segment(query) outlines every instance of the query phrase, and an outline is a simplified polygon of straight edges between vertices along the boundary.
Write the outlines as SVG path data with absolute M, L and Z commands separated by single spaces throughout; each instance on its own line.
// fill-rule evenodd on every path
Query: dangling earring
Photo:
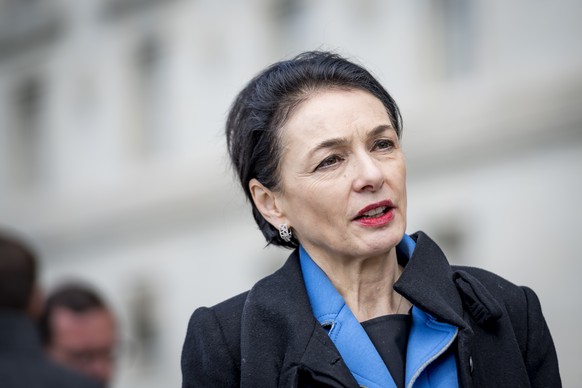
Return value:
M 288 228 L 287 224 L 281 224 L 279 227 L 279 234 L 282 240 L 283 240 L 286 242 L 290 242 L 292 237 L 292 233 Z

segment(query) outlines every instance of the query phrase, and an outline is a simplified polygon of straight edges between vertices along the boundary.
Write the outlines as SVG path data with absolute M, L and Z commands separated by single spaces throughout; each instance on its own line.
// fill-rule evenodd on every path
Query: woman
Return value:
M 269 243 L 294 249 L 284 266 L 248 291 L 215 306 L 196 310 L 190 321 L 182 355 L 183 387 L 359 387 L 557 387 L 561 386 L 555 349 L 536 295 L 528 288 L 520 287 L 481 269 L 450 266 L 440 249 L 424 232 L 406 236 L 406 166 L 401 144 L 401 116 L 393 99 L 367 71 L 335 54 L 310 51 L 288 61 L 276 63 L 255 77 L 237 97 L 227 120 L 226 133 L 229 152 L 243 188 L 252 205 L 254 218 Z

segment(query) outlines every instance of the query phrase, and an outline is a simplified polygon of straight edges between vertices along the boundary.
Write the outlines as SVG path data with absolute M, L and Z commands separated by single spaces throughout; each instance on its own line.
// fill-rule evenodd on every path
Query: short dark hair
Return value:
M 36 281 L 37 271 L 37 264 L 35 255 L 29 247 L 23 242 L 15 237 L 2 234 L 0 237 L 0 309 L 5 309 L 21 311 L 26 311 L 29 305 L 33 288 Z
M 57 309 L 63 308 L 71 311 L 75 313 L 80 314 L 97 309 L 108 309 L 102 298 L 91 288 L 85 284 L 77 283 L 69 283 L 60 286 L 50 294 L 46 301 L 39 324 L 41 338 L 44 344 L 50 344 L 52 336 L 51 320 L 54 313 Z
M 318 90 L 327 89 L 357 89 L 369 92 L 382 102 L 399 137 L 402 131 L 402 121 L 400 112 L 394 100 L 382 86 L 366 69 L 334 53 L 319 51 L 311 51 L 300 54 L 292 59 L 275 63 L 254 77 L 238 95 L 233 103 L 226 122 L 226 134 L 227 146 L 233 167 L 237 173 L 244 191 L 251 204 L 254 218 L 269 244 L 293 248 L 299 245 L 294 236 L 289 243 L 281 239 L 277 230 L 265 220 L 253 202 L 249 186 L 250 180 L 254 178 L 270 190 L 278 190 L 280 182 L 280 173 L 279 168 L 281 153 L 279 131 L 295 108 Z

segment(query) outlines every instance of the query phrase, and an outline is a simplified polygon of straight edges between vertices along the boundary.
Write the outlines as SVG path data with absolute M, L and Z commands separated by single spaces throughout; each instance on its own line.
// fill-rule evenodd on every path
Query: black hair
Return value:
M 28 309 L 37 274 L 37 264 L 35 255 L 29 247 L 23 242 L 14 237 L 3 234 L 0 237 L 0 309 L 6 309 L 24 312 Z
M 57 309 L 65 309 L 73 312 L 79 314 L 98 309 L 108 309 L 102 298 L 93 290 L 89 287 L 80 283 L 70 283 L 61 286 L 51 293 L 51 295 L 47 298 L 44 309 L 39 322 L 39 328 L 42 340 L 44 344 L 49 344 L 52 337 L 51 321 L 54 313 Z
M 366 69 L 334 53 L 319 51 L 308 51 L 290 59 L 273 64 L 254 77 L 238 95 L 233 103 L 226 122 L 226 134 L 227 146 L 233 167 L 237 173 L 244 191 L 251 204 L 254 218 L 269 244 L 293 248 L 298 247 L 298 242 L 294 236 L 289 243 L 281 239 L 277 229 L 267 222 L 260 213 L 253 201 L 249 186 L 250 180 L 254 178 L 271 191 L 279 190 L 280 178 L 279 166 L 281 154 L 279 131 L 295 108 L 317 91 L 324 89 L 357 89 L 369 92 L 380 100 L 385 107 L 397 135 L 401 137 L 402 123 L 400 112 L 394 100 L 382 86 Z

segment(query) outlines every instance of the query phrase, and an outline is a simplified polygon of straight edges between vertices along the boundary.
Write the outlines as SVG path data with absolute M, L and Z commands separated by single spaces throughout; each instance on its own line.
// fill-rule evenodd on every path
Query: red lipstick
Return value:
M 391 200 L 387 200 L 369 205 L 360 210 L 354 220 L 356 222 L 362 226 L 369 227 L 376 227 L 388 224 L 395 216 L 395 209 Z

